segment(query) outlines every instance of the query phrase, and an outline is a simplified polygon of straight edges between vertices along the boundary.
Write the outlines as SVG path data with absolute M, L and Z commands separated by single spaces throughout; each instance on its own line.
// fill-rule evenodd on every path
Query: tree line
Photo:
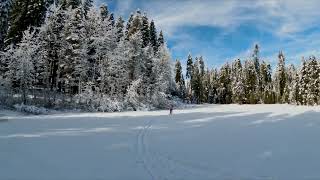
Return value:
M 121 16 L 116 19 L 114 14 L 110 12 L 106 5 L 102 5 L 98 10 L 94 9 L 92 0 L 61 0 L 57 1 L 35 0 L 16 0 L 10 3 L 8 0 L 0 5 L 8 10 L 1 10 L 1 22 L 7 26 L 1 26 L 1 49 L 0 53 L 1 103 L 10 104 L 20 103 L 50 107 L 82 107 L 86 109 L 97 111 L 110 111 L 146 109 L 166 107 L 170 102 L 171 93 L 174 88 L 174 81 L 172 77 L 171 59 L 162 31 L 158 32 L 154 21 L 150 20 L 146 14 L 139 11 L 132 14 L 126 23 Z
M 1 0 L 0 5 L 0 104 L 9 105 L 20 103 L 55 108 L 80 108 L 92 111 L 112 111 L 165 108 L 174 103 L 175 96 L 188 103 L 245 104 L 260 104 L 286 103 L 304 105 L 316 105 L 320 103 L 319 81 L 320 65 L 319 61 L 312 55 L 308 60 L 303 59 L 300 68 L 291 64 L 287 67 L 284 53 L 279 52 L 277 65 L 274 70 L 269 63 L 261 59 L 259 46 L 255 45 L 251 56 L 244 61 L 237 59 L 231 63 L 227 62 L 219 68 L 208 69 L 205 64 L 203 57 L 193 57 L 189 55 L 186 62 L 186 69 L 182 70 L 182 64 L 179 60 L 173 65 L 162 31 L 158 32 L 154 21 L 149 19 L 147 15 L 139 10 L 131 14 L 126 22 L 121 16 L 117 18 L 104 4 L 98 9 L 93 8 L 93 0 Z
M 231 63 L 227 62 L 220 69 L 214 68 L 210 70 L 206 68 L 202 57 L 196 57 L 194 60 L 190 54 L 186 63 L 185 78 L 181 63 L 178 59 L 175 64 L 175 79 L 178 89 L 178 96 L 187 102 L 194 103 L 211 103 L 228 104 L 232 103 L 243 104 L 265 104 L 286 103 L 300 105 L 316 105 L 320 104 L 320 63 L 315 56 L 310 56 L 309 59 L 302 59 L 301 67 L 296 67 L 292 64 L 286 67 L 286 59 L 283 52 L 279 52 L 278 57 L 278 62 L 274 71 L 269 63 L 259 58 L 259 46 L 255 45 L 252 56 L 243 62 L 239 58 Z

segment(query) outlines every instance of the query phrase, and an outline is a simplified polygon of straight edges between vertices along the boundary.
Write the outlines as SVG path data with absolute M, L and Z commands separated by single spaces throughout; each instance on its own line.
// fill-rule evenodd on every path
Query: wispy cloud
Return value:
M 253 22 L 257 24 L 257 26 L 263 26 L 281 37 L 289 34 L 300 32 L 309 28 L 313 27 L 318 20 L 320 15 L 318 8 L 320 4 L 319 0 L 310 0 L 306 1 L 296 0 L 256 0 L 258 1 L 246 0 L 241 1 L 235 0 L 222 1 L 208 0 L 178 0 L 174 1 L 142 1 L 142 4 L 156 20 L 158 25 L 169 33 L 175 32 L 179 27 L 186 26 L 196 26 L 200 25 L 225 28 L 227 29 L 236 27 L 244 23 Z
M 179 55 L 192 51 L 194 55 L 202 54 L 209 58 L 216 58 L 221 61 L 229 60 L 240 57 L 243 59 L 250 55 L 253 42 L 254 43 L 261 40 L 263 55 L 273 64 L 277 59 L 276 54 L 281 50 L 287 53 L 289 62 L 300 61 L 302 55 L 308 57 L 308 53 L 318 55 L 317 47 L 320 47 L 320 26 L 319 22 L 320 16 L 319 6 L 320 4 L 319 0 L 258 0 L 254 1 L 250 0 L 226 0 L 224 1 L 218 0 L 136 0 L 112 0 L 116 5 L 117 14 L 126 16 L 139 7 L 142 11 L 146 11 L 155 21 L 158 29 L 163 29 L 167 38 L 174 41 L 171 48 L 172 51 Z M 242 43 L 243 47 L 236 52 L 230 53 L 230 51 L 237 51 L 233 49 L 227 49 L 229 42 L 225 40 L 224 36 L 229 36 L 233 37 L 239 30 L 243 26 L 255 27 L 255 31 L 261 32 L 261 37 L 248 33 L 246 34 L 248 41 Z M 191 32 L 183 30 L 187 28 L 193 28 L 201 26 L 221 29 L 221 32 L 214 34 L 216 40 L 205 40 L 209 43 L 201 44 L 201 40 Z M 209 64 L 220 64 L 220 62 L 212 62 Z M 313 31 L 318 28 L 319 30 Z

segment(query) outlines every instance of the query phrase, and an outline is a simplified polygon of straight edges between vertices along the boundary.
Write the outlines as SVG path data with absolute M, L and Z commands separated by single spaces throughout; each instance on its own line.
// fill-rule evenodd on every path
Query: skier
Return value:
M 171 104 L 169 109 L 170 111 L 170 115 L 172 115 L 173 111 L 173 105 Z

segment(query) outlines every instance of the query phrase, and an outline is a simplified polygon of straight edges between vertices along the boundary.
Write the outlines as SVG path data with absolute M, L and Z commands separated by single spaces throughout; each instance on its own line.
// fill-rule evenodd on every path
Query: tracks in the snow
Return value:
M 138 162 L 141 163 L 145 171 L 148 173 L 152 180 L 156 180 L 156 178 L 151 168 L 150 163 L 148 160 L 149 153 L 145 138 L 148 130 L 152 127 L 152 120 L 149 120 L 147 124 L 140 129 L 137 136 L 136 146 L 136 150 L 138 155 Z
M 161 180 L 176 179 L 178 174 L 182 175 L 186 177 L 194 176 L 198 177 L 202 175 L 211 176 L 207 173 L 210 173 L 210 168 L 207 166 L 184 160 L 180 160 L 176 159 L 171 156 L 164 154 L 159 153 L 161 152 L 151 152 L 149 144 L 147 140 L 147 135 L 149 134 L 153 124 L 155 120 L 149 120 L 144 126 L 140 127 L 137 135 L 136 142 L 137 162 L 142 166 L 145 171 L 149 176 L 151 180 Z

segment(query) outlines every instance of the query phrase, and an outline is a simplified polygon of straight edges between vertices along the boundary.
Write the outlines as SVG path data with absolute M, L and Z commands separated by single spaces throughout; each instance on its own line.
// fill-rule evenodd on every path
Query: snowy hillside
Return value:
M 320 136 L 319 107 L 310 107 L 283 105 L 210 105 L 184 110 L 175 110 L 174 115 L 169 116 L 167 111 L 145 112 L 106 113 L 68 114 L 40 116 L 22 116 L 1 112 L 0 131 L 0 180 L 86 180 L 90 179 L 99 180 L 106 179 L 125 180 L 129 179 L 134 180 L 191 179 L 212 179 L 216 180 L 229 179 L 261 180 L 270 179 L 289 180 L 320 179 L 320 146 L 318 140 Z

